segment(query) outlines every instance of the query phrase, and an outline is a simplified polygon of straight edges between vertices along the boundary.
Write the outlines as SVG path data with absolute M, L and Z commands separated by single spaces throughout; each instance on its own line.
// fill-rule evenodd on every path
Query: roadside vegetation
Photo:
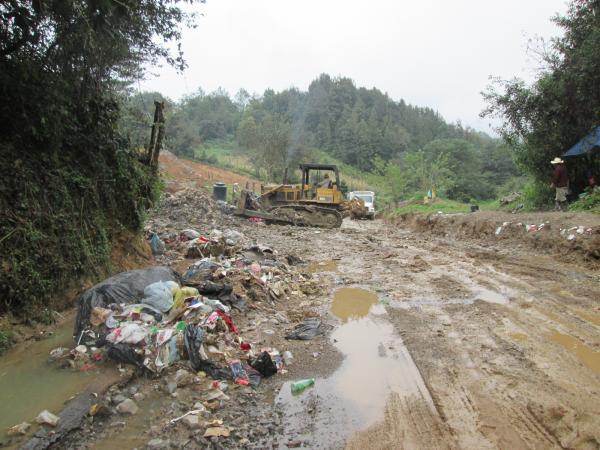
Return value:
M 78 285 L 82 279 L 95 280 L 110 271 L 113 243 L 118 236 L 138 233 L 143 227 L 146 209 L 157 198 L 159 183 L 156 172 L 122 133 L 123 103 L 129 83 L 142 75 L 144 67 L 163 60 L 181 69 L 185 65 L 181 55 L 168 50 L 180 39 L 179 27 L 192 21 L 176 1 L 122 1 L 116 2 L 63 1 L 59 2 L 4 2 L 0 7 L 0 88 L 2 94 L 0 144 L 0 299 L 0 312 L 30 322 L 49 322 L 53 320 L 52 309 L 67 302 L 61 297 L 67 288 Z M 10 345 L 13 336 L 9 330 L 0 328 L 0 350 Z M 143 132 L 149 136 L 148 125 Z
M 541 41 L 534 43 L 532 55 L 536 55 L 539 68 L 536 80 L 530 85 L 517 78 L 507 80 L 495 79 L 484 95 L 489 105 L 482 115 L 502 118 L 503 124 L 499 130 L 503 139 L 510 147 L 517 163 L 533 181 L 527 186 L 526 198 L 535 207 L 549 206 L 553 199 L 548 187 L 552 168 L 549 161 L 563 153 L 600 125 L 600 2 L 593 0 L 572 0 L 565 15 L 558 15 L 552 20 L 563 30 L 563 35 L 547 42 Z M 585 190 L 589 172 L 598 178 L 600 171 L 600 156 L 597 151 L 585 155 L 569 157 L 566 161 L 570 179 L 570 187 L 574 194 L 574 199 Z M 598 193 L 574 202 L 569 209 L 598 211 Z

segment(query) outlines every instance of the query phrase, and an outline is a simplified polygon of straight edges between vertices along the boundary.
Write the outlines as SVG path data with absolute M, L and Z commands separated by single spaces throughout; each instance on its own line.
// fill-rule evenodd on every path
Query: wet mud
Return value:
M 330 313 L 343 323 L 331 333 L 330 340 L 342 354 L 344 358 L 339 368 L 329 377 L 316 379 L 315 386 L 300 394 L 292 394 L 289 381 L 283 385 L 276 400 L 276 406 L 284 411 L 284 437 L 279 448 L 286 448 L 290 442 L 298 443 L 307 448 L 341 448 L 354 431 L 365 429 L 383 419 L 386 403 L 392 393 L 404 398 L 423 403 L 431 412 L 435 410 L 433 401 L 409 353 L 396 333 L 392 324 L 387 321 L 384 308 L 378 308 L 378 298 L 375 293 L 359 288 L 340 288 L 335 291 L 331 304 Z
M 283 329 L 257 320 L 253 332 L 260 339 L 266 329 L 277 329 L 275 336 L 263 336 L 278 348 L 293 351 L 294 362 L 287 373 L 267 379 L 261 388 L 266 401 L 253 403 L 251 411 L 240 411 L 240 417 L 270 409 L 281 412 L 281 425 L 268 430 L 265 448 L 373 449 L 596 449 L 600 447 L 600 279 L 592 235 L 584 246 L 549 244 L 554 235 L 506 234 L 495 238 L 496 220 L 510 220 L 503 217 L 478 219 L 477 215 L 436 219 L 412 218 L 391 225 L 377 221 L 345 221 L 340 230 L 319 230 L 276 225 L 268 226 L 230 218 L 230 225 L 252 239 L 283 254 L 301 255 L 307 264 L 300 263 L 294 270 L 306 275 L 312 286 L 311 295 L 299 303 L 279 301 L 267 306 L 279 312 L 288 328 L 308 317 L 320 317 L 327 326 L 325 335 L 309 341 L 285 342 Z M 174 438 L 169 428 L 143 434 L 157 411 L 170 417 L 177 411 L 149 401 L 137 417 L 126 418 L 123 429 L 118 426 L 93 443 L 98 448 L 142 448 L 151 437 Z M 315 385 L 294 396 L 291 392 L 290 382 L 315 377 Z M 580 217 L 549 214 L 556 231 Z M 61 399 L 78 391 L 79 378 L 88 374 L 78 374 Z M 189 442 L 195 432 L 180 431 L 174 442 Z M 600 219 L 586 216 L 584 226 L 598 227 Z M 88 448 L 85 442 L 70 442 L 65 448 Z M 17 390 L 20 382 L 2 366 L 0 376 L 12 376 Z M 265 422 L 245 424 L 249 429 L 271 425 Z M 536 223 L 546 222 L 541 215 L 534 216 Z M 20 422 L 14 416 L 6 426 Z M 20 414 L 31 419 L 29 409 Z M 217 438 L 211 445 L 220 448 Z
M 332 315 L 340 322 L 329 338 L 345 358 L 333 375 L 316 380 L 316 386 L 296 398 L 283 386 L 277 404 L 288 412 L 285 435 L 277 440 L 281 447 L 371 449 L 422 448 L 596 448 L 600 440 L 600 378 L 596 369 L 597 352 L 600 347 L 599 306 L 600 278 L 594 269 L 569 263 L 518 246 L 506 247 L 485 241 L 466 241 L 417 233 L 379 223 L 345 222 L 340 231 L 315 234 L 307 230 L 294 230 L 295 244 L 287 244 L 297 251 L 300 240 L 318 248 L 328 246 L 330 254 L 339 260 L 337 272 L 323 275 L 333 286 L 328 297 Z M 368 379 L 354 373 L 341 379 L 354 356 L 365 352 L 364 361 L 380 372 L 401 372 L 403 365 L 382 368 L 371 362 L 382 352 L 397 363 L 405 351 L 417 372 L 410 380 L 422 380 L 426 390 L 415 396 L 374 373 L 380 388 L 374 390 L 375 407 L 353 398 L 355 391 L 368 391 Z M 376 295 L 354 305 L 340 301 L 338 292 L 350 292 L 359 288 Z M 360 415 L 348 405 L 359 404 L 365 415 Z M 556 331 L 570 337 L 551 338 Z M 284 241 L 273 235 L 273 241 L 285 246 Z M 364 342 L 364 351 L 356 341 Z

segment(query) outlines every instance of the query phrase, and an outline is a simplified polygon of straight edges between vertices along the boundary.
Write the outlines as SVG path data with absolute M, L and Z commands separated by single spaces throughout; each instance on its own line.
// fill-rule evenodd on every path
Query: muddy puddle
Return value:
M 326 261 L 317 261 L 309 263 L 306 270 L 310 273 L 333 272 L 338 272 L 338 262 L 335 260 L 328 260 Z
M 6 430 L 12 426 L 25 421 L 32 423 L 37 415 L 45 408 L 57 415 L 67 400 L 84 390 L 89 386 L 108 378 L 118 378 L 116 371 L 96 368 L 84 372 L 70 369 L 61 369 L 48 363 L 49 352 L 53 349 L 59 347 L 73 347 L 72 339 L 73 325 L 71 320 L 67 320 L 55 330 L 51 337 L 15 349 L 0 358 L 0 441 L 7 441 Z M 36 429 L 36 425 L 32 425 L 32 431 Z
M 551 341 L 560 345 L 575 355 L 579 361 L 596 373 L 600 375 L 600 352 L 594 350 L 576 338 L 567 334 L 563 334 L 557 331 L 553 331 L 548 335 Z
M 130 416 L 122 416 L 122 420 L 126 425 L 118 427 L 110 434 L 103 439 L 95 442 L 90 448 L 92 450 L 101 450 L 124 449 L 143 448 L 150 438 L 147 433 L 153 425 L 163 424 L 162 418 L 157 418 L 160 413 L 160 408 L 165 405 L 169 399 L 159 394 L 154 394 L 138 403 L 139 411 L 136 415 Z
M 276 400 L 276 405 L 284 411 L 284 441 L 280 443 L 280 448 L 287 448 L 288 442 L 306 448 L 337 448 L 343 445 L 352 433 L 363 429 L 383 419 L 386 402 L 392 392 L 424 402 L 433 411 L 433 401 L 408 351 L 381 312 L 384 307 L 378 303 L 377 295 L 371 292 L 354 288 L 344 288 L 336 291 L 331 308 L 331 313 L 342 321 L 342 325 L 331 334 L 331 342 L 345 356 L 342 364 L 330 377 L 317 379 L 314 386 L 297 395 L 292 395 L 289 381 L 284 384 Z
M 378 303 L 378 297 L 375 293 L 359 288 L 340 288 L 335 293 L 330 310 L 333 315 L 345 323 L 351 320 L 367 316 L 372 306 Z

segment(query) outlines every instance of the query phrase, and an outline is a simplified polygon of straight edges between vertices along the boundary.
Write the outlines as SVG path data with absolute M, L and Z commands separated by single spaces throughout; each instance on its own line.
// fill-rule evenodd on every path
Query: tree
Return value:
M 505 121 L 498 131 L 515 152 L 517 163 L 539 181 L 547 181 L 551 168 L 548 162 L 554 157 L 561 154 L 599 124 L 600 110 L 600 2 L 596 0 L 571 0 L 566 15 L 554 17 L 554 22 L 564 30 L 564 36 L 553 39 L 548 50 L 539 52 L 543 68 L 534 83 L 530 86 L 520 79 L 505 80 L 495 79 L 483 94 L 488 106 L 482 115 L 500 117 Z M 569 169 L 573 170 L 578 165 L 588 165 L 588 161 L 580 159 L 569 161 Z
M 436 154 L 427 155 L 423 150 L 419 150 L 413 153 L 408 153 L 404 156 L 402 164 L 402 176 L 405 180 L 406 187 L 412 193 L 425 193 L 431 189 L 433 189 L 442 194 L 449 190 L 454 185 L 455 177 L 450 167 L 448 155 L 443 152 Z
M 0 242 L 3 264 L 0 273 L 0 310 L 19 310 L 39 318 L 53 296 L 59 296 L 64 288 L 84 276 L 97 276 L 109 266 L 112 242 L 117 233 L 139 231 L 143 225 L 144 210 L 156 200 L 156 173 L 140 163 L 124 132 L 122 102 L 127 84 L 143 75 L 145 68 L 163 60 L 179 69 L 186 66 L 178 45 L 182 26 L 191 25 L 193 18 L 182 7 L 194 1 L 160 0 L 88 0 L 30 1 L 8 0 L 0 3 L 0 124 L 0 236 L 11 237 Z

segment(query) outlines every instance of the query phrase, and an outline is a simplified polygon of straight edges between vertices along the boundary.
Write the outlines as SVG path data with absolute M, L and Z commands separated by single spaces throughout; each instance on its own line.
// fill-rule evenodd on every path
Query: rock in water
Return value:
M 59 417 L 51 413 L 47 410 L 44 410 L 37 416 L 36 421 L 37 423 L 42 424 L 51 425 L 49 426 L 55 427 L 60 419 Z
M 28 422 L 24 422 L 14 426 L 7 430 L 7 436 L 25 435 L 30 427 L 31 426 Z
M 135 402 L 134 401 L 130 399 L 126 399 L 126 400 L 118 404 L 116 410 L 121 414 L 127 414 L 132 415 L 136 414 L 139 409 Z

